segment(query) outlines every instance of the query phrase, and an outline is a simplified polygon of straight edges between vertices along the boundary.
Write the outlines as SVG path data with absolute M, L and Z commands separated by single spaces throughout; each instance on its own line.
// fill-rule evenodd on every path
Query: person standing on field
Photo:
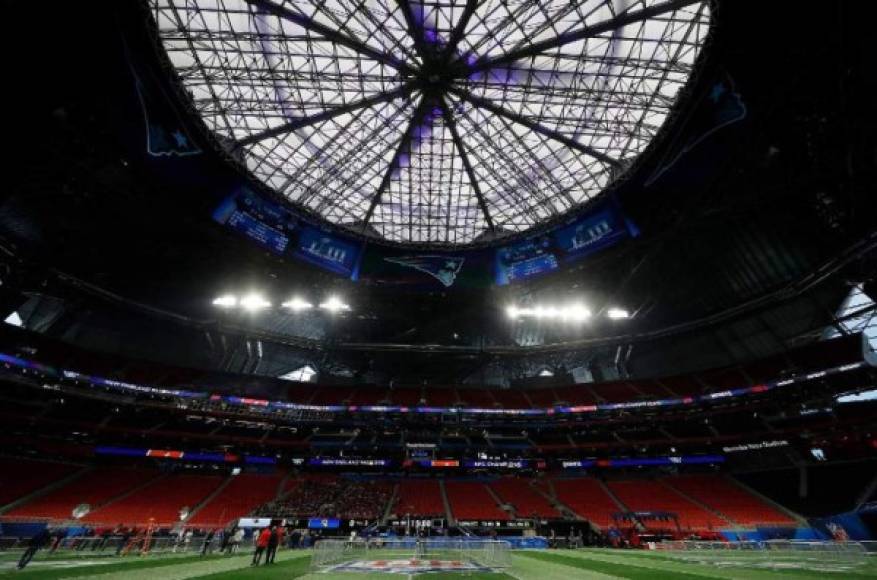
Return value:
M 275 560 L 277 550 L 279 546 L 283 545 L 285 533 L 283 526 L 277 526 L 272 534 L 271 539 L 269 542 L 268 552 L 266 556 L 266 564 L 273 564 Z
M 262 555 L 266 550 L 269 544 L 270 538 L 272 533 L 270 529 L 266 527 L 256 536 L 256 547 L 251 565 L 256 566 L 260 563 Z
M 276 527 L 271 526 L 270 533 L 266 550 L 265 561 L 265 565 L 268 565 L 272 563 L 272 555 L 276 552 L 278 536 Z
M 52 536 L 48 528 L 44 528 L 29 540 L 27 548 L 18 562 L 17 569 L 21 570 L 24 569 L 39 549 L 43 548 L 47 544 L 52 540 Z

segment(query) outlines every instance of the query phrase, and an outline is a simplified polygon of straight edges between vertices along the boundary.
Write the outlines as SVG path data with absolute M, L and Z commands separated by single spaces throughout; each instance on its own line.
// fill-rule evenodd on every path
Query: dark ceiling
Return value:
M 130 145 L 142 131 L 125 50 L 163 83 L 165 79 L 145 29 L 144 12 L 133 3 L 61 3 L 40 14 L 40 35 L 16 39 L 6 71 L 12 102 L 8 118 L 5 186 L 0 194 L 0 242 L 5 250 L 3 287 L 61 305 L 40 330 L 100 349 L 124 350 L 120 343 L 149 326 L 150 338 L 131 348 L 144 358 L 160 358 L 161 333 L 184 326 L 192 341 L 175 363 L 236 365 L 210 351 L 218 341 L 264 340 L 277 359 L 259 372 L 273 373 L 308 359 L 328 370 L 373 371 L 387 378 L 459 380 L 491 371 L 506 356 L 522 356 L 521 345 L 532 345 L 541 366 L 546 346 L 557 343 L 583 360 L 615 361 L 622 351 L 638 374 L 661 371 L 662 336 L 673 336 L 676 344 L 703 345 L 703 358 L 673 364 L 700 366 L 758 356 L 819 334 L 850 284 L 874 277 L 875 212 L 872 199 L 877 167 L 872 101 L 875 88 L 867 21 L 854 3 L 826 2 L 814 11 L 793 2 L 761 3 L 755 17 L 748 3 L 719 2 L 709 59 L 664 140 L 648 152 L 641 171 L 651 171 L 687 143 L 691 107 L 707 95 L 716 78 L 730 78 L 745 103 L 748 117 L 707 137 L 653 185 L 644 188 L 634 178 L 620 200 L 643 234 L 561 273 L 524 284 L 471 290 L 416 291 L 348 282 L 303 264 L 284 262 L 214 224 L 210 218 L 216 193 L 172 170 L 156 175 L 143 152 Z M 315 298 L 338 292 L 353 304 L 353 313 L 335 319 L 272 314 L 251 318 L 219 315 L 209 302 L 218 293 L 254 288 L 281 298 L 296 290 Z M 504 306 L 526 299 L 547 300 L 581 296 L 597 306 L 621 304 L 637 314 L 629 321 L 570 329 L 513 324 L 504 319 Z M 206 143 L 201 172 L 219 180 L 234 169 Z M 33 21 L 33 4 L 10 0 L 3 4 L 8 23 Z

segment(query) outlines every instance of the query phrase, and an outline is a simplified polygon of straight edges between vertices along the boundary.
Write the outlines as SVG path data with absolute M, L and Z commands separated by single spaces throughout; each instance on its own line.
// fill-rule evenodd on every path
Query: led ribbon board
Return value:
M 869 365 L 864 361 L 847 364 L 779 380 L 771 381 L 756 385 L 725 390 L 701 395 L 655 400 L 525 409 L 504 409 L 437 407 L 322 405 L 312 405 L 233 396 L 210 394 L 204 392 L 161 388 L 118 381 L 84 374 L 70 370 L 61 370 L 0 352 L 0 361 L 7 366 L 38 373 L 45 376 L 123 392 L 130 392 L 187 399 L 202 399 L 258 409 L 279 409 L 336 413 L 429 414 L 455 414 L 493 416 L 525 416 L 529 417 L 594 413 L 607 411 L 678 407 L 718 401 L 763 393 L 779 388 L 857 370 Z

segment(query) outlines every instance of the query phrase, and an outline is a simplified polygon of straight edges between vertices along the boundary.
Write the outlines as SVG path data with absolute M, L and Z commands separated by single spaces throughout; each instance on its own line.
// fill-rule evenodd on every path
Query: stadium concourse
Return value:
M 0 199 L 0 578 L 464 578 L 529 580 L 691 578 L 877 578 L 877 245 L 872 24 L 859 3 L 828 0 L 809 6 L 782 0 L 751 5 L 730 0 L 153 0 L 49 3 L 6 0 L 3 13 L 15 50 L 7 50 L 4 179 Z

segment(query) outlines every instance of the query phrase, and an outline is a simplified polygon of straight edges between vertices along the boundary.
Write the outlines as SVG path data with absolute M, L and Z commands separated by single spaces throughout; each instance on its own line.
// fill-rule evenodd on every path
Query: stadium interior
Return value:
M 856 3 L 833 0 L 811 10 L 786 0 L 752 5 L 724 0 L 368 0 L 147 0 L 39 5 L 12 0 L 3 4 L 9 22 L 39 22 L 13 32 L 7 71 L 13 97 L 0 221 L 0 577 L 135 579 L 158 569 L 169 578 L 354 578 L 365 574 L 489 578 L 877 578 L 877 143 L 873 127 L 870 22 Z

